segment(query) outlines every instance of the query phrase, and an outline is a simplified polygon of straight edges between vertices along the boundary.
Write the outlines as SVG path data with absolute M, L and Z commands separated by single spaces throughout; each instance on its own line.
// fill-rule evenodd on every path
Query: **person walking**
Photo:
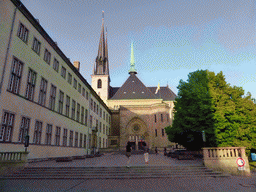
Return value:
M 144 156 L 145 162 L 147 165 L 149 161 L 149 149 L 147 147 L 144 152 Z
M 165 146 L 164 148 L 164 156 L 168 155 L 167 154 L 167 150 Z
M 155 149 L 155 154 L 158 155 L 158 150 L 156 146 Z
M 127 166 L 127 167 L 131 167 L 129 166 L 130 162 L 131 150 L 131 145 L 129 141 L 128 140 L 126 147 L 126 156 L 128 157 Z

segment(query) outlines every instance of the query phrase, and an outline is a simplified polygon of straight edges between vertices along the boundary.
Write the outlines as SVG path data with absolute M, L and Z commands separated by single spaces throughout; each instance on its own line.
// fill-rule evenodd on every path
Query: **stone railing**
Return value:
M 203 154 L 204 162 L 205 166 L 211 169 L 230 173 L 234 175 L 250 175 L 250 171 L 248 159 L 245 153 L 245 147 L 213 147 L 211 148 L 203 148 Z
M 26 162 L 27 160 L 28 152 L 0 152 L 0 162 Z

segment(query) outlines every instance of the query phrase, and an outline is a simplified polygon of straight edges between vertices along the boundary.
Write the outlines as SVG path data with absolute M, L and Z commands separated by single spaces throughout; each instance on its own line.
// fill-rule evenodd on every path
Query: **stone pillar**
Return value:
M 136 139 L 135 144 L 135 150 L 138 150 L 138 136 L 136 134 L 135 139 Z

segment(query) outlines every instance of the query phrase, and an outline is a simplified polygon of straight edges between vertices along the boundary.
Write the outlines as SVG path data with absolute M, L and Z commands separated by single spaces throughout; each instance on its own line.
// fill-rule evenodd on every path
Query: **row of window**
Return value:
M 97 102 L 93 101 L 92 97 L 90 100 L 90 106 L 91 110 L 102 118 L 103 116 L 103 120 L 106 120 L 106 122 L 110 123 L 110 117 L 106 112 L 101 109 L 103 108 L 99 108 L 99 105 L 95 103 Z
M 165 130 L 164 129 L 160 129 L 162 130 L 162 137 L 166 136 L 165 135 Z M 155 129 L 155 137 L 159 136 L 158 135 L 158 131 L 159 130 Z
M 86 134 L 84 134 L 72 131 L 65 128 L 61 129 L 61 127 L 56 126 L 55 130 L 53 130 L 53 125 L 51 124 L 46 124 L 45 137 L 45 142 L 41 141 L 43 129 L 43 123 L 40 121 L 36 121 L 35 124 L 33 137 L 31 138 L 33 144 L 40 144 L 61 146 L 78 147 L 82 147 L 86 148 L 86 144 L 87 138 Z M 8 112 L 4 112 L 0 131 L 0 142 L 11 142 L 12 135 L 15 117 L 16 116 L 12 113 Z M 23 143 L 24 143 L 24 139 L 26 135 L 29 135 L 30 125 L 31 118 L 23 117 L 22 118 L 19 131 L 18 142 Z M 99 145 L 101 148 L 101 140 L 103 139 L 103 147 L 107 147 L 107 139 L 103 138 L 99 137 Z M 91 134 L 89 134 L 89 142 L 88 140 L 89 146 L 88 146 L 90 149 L 91 141 Z M 62 144 L 61 141 L 61 134 L 62 130 L 63 130 L 62 139 Z
M 169 121 L 169 116 L 170 115 L 166 114 L 166 119 L 168 123 Z M 164 122 L 164 118 L 162 113 L 161 116 L 161 122 Z M 154 115 L 155 119 L 155 123 L 157 123 L 157 115 L 156 114 Z
M 28 42 L 29 30 L 21 23 L 20 22 L 18 30 L 17 35 L 20 39 L 26 43 Z M 77 82 L 77 80 L 75 77 L 73 80 L 73 87 L 78 90 L 78 92 L 82 94 L 88 100 L 88 92 L 87 90 L 85 94 L 85 88 L 82 88 L 81 84 Z M 65 80 L 66 78 L 66 73 L 67 75 L 67 81 L 71 86 L 72 82 L 72 74 L 68 72 L 67 74 L 67 72 L 66 68 L 63 66 L 62 65 L 60 74 Z M 32 48 L 38 55 L 40 55 L 41 43 L 35 36 L 34 38 Z M 51 54 L 49 50 L 45 48 L 44 57 L 45 58 L 43 58 L 46 63 L 50 65 L 51 61 Z M 59 62 L 54 56 L 53 65 L 53 69 L 57 72 L 59 72 Z
M 65 111 L 64 115 L 83 124 L 87 126 L 88 110 L 73 99 L 71 100 L 70 96 L 66 95 Z M 13 60 L 8 90 L 9 91 L 16 94 L 19 94 L 19 90 L 21 82 L 22 72 L 24 64 L 21 61 L 14 57 Z M 26 98 L 31 101 L 34 101 L 34 94 L 36 85 L 37 73 L 33 70 L 29 68 L 27 80 L 27 83 L 25 97 Z M 48 82 L 46 79 L 42 77 L 39 89 L 38 102 L 41 106 L 46 106 L 46 101 Z M 49 109 L 55 111 L 57 88 L 55 85 L 51 84 L 49 97 Z M 59 90 L 58 95 L 58 105 L 57 112 L 63 115 L 64 105 L 64 92 L 61 90 Z M 100 107 L 100 117 L 102 113 L 102 109 Z M 105 112 L 104 110 L 103 115 L 105 121 Z M 70 104 L 71 106 L 71 117 L 70 114 Z M 109 116 L 106 114 L 108 122 Z M 96 105 L 94 101 L 94 109 Z M 99 107 L 97 104 L 97 110 Z

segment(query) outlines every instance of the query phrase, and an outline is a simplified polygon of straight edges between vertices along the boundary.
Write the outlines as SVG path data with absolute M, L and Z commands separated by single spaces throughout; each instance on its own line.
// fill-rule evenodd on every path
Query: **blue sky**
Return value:
M 105 13 L 105 28 L 107 25 L 111 86 L 121 86 L 128 77 L 130 57 L 130 47 L 132 40 L 134 44 L 135 65 L 139 77 L 146 86 L 157 86 L 159 81 L 161 86 L 166 86 L 168 82 L 170 88 L 177 94 L 177 89 L 180 79 L 187 80 L 188 73 L 201 69 L 208 69 L 218 74 L 222 70 L 228 83 L 242 87 L 247 92 L 251 92 L 252 96 L 256 99 L 256 60 L 255 37 L 256 27 L 255 2 L 251 0 L 230 1 L 226 0 L 219 1 L 201 0 L 160 1 L 120 0 L 99 1 L 89 0 L 21 0 L 33 15 L 40 20 L 40 23 L 54 41 L 57 41 L 60 48 L 72 62 L 78 59 L 81 63 L 81 72 L 90 84 L 94 61 L 97 55 L 101 25 L 102 9 Z

